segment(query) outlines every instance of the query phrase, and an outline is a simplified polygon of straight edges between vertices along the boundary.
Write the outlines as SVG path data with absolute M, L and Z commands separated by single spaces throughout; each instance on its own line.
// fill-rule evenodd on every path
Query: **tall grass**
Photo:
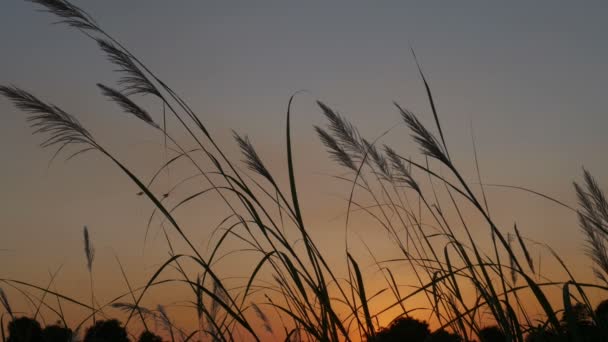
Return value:
M 540 325 L 565 339 L 582 339 L 575 331 L 565 329 L 559 314 L 572 322 L 575 318 L 574 306 L 581 305 L 593 311 L 586 292 L 589 287 L 607 290 L 608 262 L 606 252 L 608 206 L 603 193 L 586 170 L 585 185 L 574 184 L 582 206 L 577 215 L 589 242 L 589 253 L 596 265 L 595 272 L 603 284 L 579 283 L 573 277 L 563 280 L 545 280 L 530 255 L 530 249 L 516 225 L 512 230 L 498 226 L 491 216 L 478 166 L 477 175 L 482 190 L 475 192 L 451 158 L 429 83 L 419 68 L 435 124 L 433 128 L 423 125 L 416 115 L 395 102 L 395 108 L 421 152 L 423 162 L 401 155 L 396 148 L 379 144 L 380 139 L 367 139 L 344 117 L 322 102 L 318 106 L 327 119 L 327 126 L 315 128 L 331 157 L 347 170 L 347 174 L 336 178 L 350 185 L 346 222 L 354 210 L 364 212 L 390 236 L 388 240 L 401 255 L 398 261 L 408 266 L 416 283 L 407 292 L 398 282 L 388 262 L 375 261 L 387 284 L 381 290 L 371 293 L 357 258 L 348 247 L 345 252 L 347 275 L 338 274 L 311 237 L 301 208 L 291 135 L 291 109 L 295 94 L 289 99 L 286 110 L 285 144 L 288 186 L 283 188 L 247 136 L 234 134 L 248 172 L 243 172 L 215 140 L 213 132 L 178 94 L 115 38 L 110 35 L 86 12 L 65 0 L 31 0 L 66 24 L 77 29 L 96 42 L 120 75 L 118 88 L 98 84 L 102 94 L 126 113 L 134 116 L 163 136 L 168 150 L 176 153 L 147 181 L 102 145 L 74 116 L 18 87 L 0 85 L 0 93 L 24 113 L 35 133 L 45 137 L 42 147 L 55 148 L 54 158 L 63 153 L 67 159 L 96 151 L 118 168 L 154 206 L 154 215 L 159 215 L 187 246 L 187 252 L 176 253 L 168 233 L 164 232 L 170 256 L 149 278 L 146 284 L 138 288 L 131 287 L 121 266 L 129 291 L 104 305 L 96 306 L 93 294 L 92 262 L 93 256 L 86 227 L 84 231 L 87 263 L 91 278 L 91 305 L 46 288 L 12 279 L 2 279 L 3 283 L 22 289 L 36 290 L 57 298 L 59 309 L 41 300 L 43 304 L 63 319 L 60 303 L 66 301 L 91 310 L 91 318 L 109 306 L 128 312 L 127 324 L 135 320 L 160 322 L 173 340 L 262 341 L 270 332 L 287 341 L 374 341 L 379 327 L 378 318 L 396 308 L 404 315 L 410 315 L 409 301 L 421 295 L 440 329 L 452 330 L 467 340 L 476 338 L 486 321 L 494 321 L 510 341 L 524 341 L 526 334 L 539 325 L 531 319 L 530 304 L 522 299 L 524 295 L 533 299 L 546 317 Z M 230 213 L 222 223 L 217 242 L 207 251 L 200 250 L 174 216 L 175 209 L 210 194 L 216 194 Z M 153 311 L 140 305 L 151 289 L 169 284 L 181 284 L 189 293 L 199 324 L 194 331 L 183 331 L 176 326 L 162 305 Z M 186 161 L 197 176 L 205 180 L 205 188 L 169 207 L 165 197 L 152 190 L 158 175 L 178 161 Z M 227 242 L 232 239 L 240 241 L 258 254 L 260 258 L 240 286 L 231 287 L 214 266 Z M 147 95 L 160 101 L 189 139 L 187 143 L 179 141 L 176 133 L 155 122 L 146 109 L 137 104 L 135 95 Z M 480 216 L 492 242 L 490 250 L 479 243 L 464 212 L 472 208 Z M 387 293 L 393 296 L 392 305 L 373 310 L 372 301 Z M 563 302 L 550 302 L 547 291 L 557 286 L 562 288 Z M 270 312 L 280 318 L 281 329 L 274 328 L 268 317 Z M 13 315 L 4 292 L 0 292 L 4 310 Z M 163 279 L 163 274 L 174 269 L 180 277 Z M 570 276 L 570 271 L 556 254 L 556 260 Z M 185 263 L 197 265 L 193 272 Z M 303 247 L 296 247 L 295 234 Z

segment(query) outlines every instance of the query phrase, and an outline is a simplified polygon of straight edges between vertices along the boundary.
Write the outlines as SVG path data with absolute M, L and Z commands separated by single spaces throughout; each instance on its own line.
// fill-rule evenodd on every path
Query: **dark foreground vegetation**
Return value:
M 43 329 L 37 321 L 31 318 L 25 317 L 16 318 L 9 322 L 8 327 L 8 335 L 5 340 L 9 342 L 69 342 L 76 340 L 76 336 L 70 328 L 58 324 L 48 326 Z M 145 331 L 140 335 L 138 339 L 130 339 L 126 330 L 118 320 L 111 319 L 109 320 L 100 320 L 86 330 L 83 341 L 86 342 L 127 342 L 131 341 L 144 342 L 162 342 L 161 337 L 149 331 Z
M 96 152 L 128 177 L 153 207 L 152 218 L 160 218 L 170 256 L 141 287 L 128 287 L 125 293 L 109 303 L 97 303 L 93 291 L 93 249 L 86 227 L 84 233 L 86 262 L 91 282 L 91 298 L 83 301 L 47 287 L 0 277 L 0 282 L 20 291 L 26 299 L 54 315 L 62 323 L 42 328 L 34 319 L 16 318 L 5 291 L 1 291 L 0 301 L 4 309 L 1 328 L 4 341 L 33 341 L 77 339 L 86 322 L 96 322 L 84 332 L 84 341 L 118 341 L 137 340 L 124 329 L 135 322 L 144 328 L 140 340 L 159 340 L 148 331 L 152 321 L 164 322 L 164 336 L 171 341 L 380 341 L 607 341 L 606 301 L 597 306 L 588 296 L 589 289 L 608 290 L 608 201 L 594 178 L 585 169 L 583 182 L 573 184 L 580 203 L 577 209 L 529 189 L 510 187 L 553 202 L 578 217 L 597 282 L 579 282 L 556 251 L 539 243 L 534 247 L 552 255 L 554 263 L 563 269 L 564 278 L 550 280 L 530 255 L 529 242 L 516 224 L 500 228 L 491 215 L 480 171 L 474 185 L 466 181 L 449 152 L 429 84 L 420 70 L 435 127 L 426 127 L 415 114 L 396 103 L 395 108 L 422 155 L 411 158 L 380 142 L 382 137 L 363 138 L 355 126 L 323 102 L 317 102 L 328 123 L 315 129 L 330 155 L 346 171 L 334 178 L 351 189 L 346 202 L 346 228 L 352 212 L 365 213 L 387 238 L 386 244 L 402 255 L 398 260 L 378 260 L 369 252 L 387 285 L 372 293 L 347 237 L 344 255 L 346 274 L 338 274 L 310 235 L 300 203 L 290 123 L 293 95 L 287 105 L 285 132 L 285 174 L 278 175 L 269 169 L 247 136 L 234 134 L 248 172 L 241 170 L 214 138 L 213 132 L 187 102 L 115 38 L 107 33 L 90 15 L 66 0 L 31 0 L 64 23 L 78 30 L 94 41 L 119 73 L 118 88 L 98 84 L 101 94 L 161 136 L 168 159 L 151 175 L 139 175 L 99 142 L 72 114 L 16 86 L 0 86 L 0 94 L 24 113 L 35 134 L 44 136 L 42 146 L 56 149 L 53 158 L 63 154 L 69 159 Z M 189 238 L 188 230 L 176 217 L 180 207 L 209 196 L 225 205 L 226 217 L 214 231 L 215 241 L 204 251 Z M 141 305 L 150 288 L 180 287 L 200 326 L 188 331 L 177 326 L 160 305 L 156 311 Z M 246 250 L 258 256 L 242 284 L 231 285 L 216 262 L 224 256 L 240 250 L 226 250 L 228 240 L 241 242 Z M 180 162 L 196 175 L 174 183 L 174 191 L 193 179 L 192 193 L 179 199 L 157 188 L 158 175 Z M 70 330 L 61 309 L 60 302 L 78 306 L 91 312 Z M 435 329 L 431 332 L 428 324 L 412 318 L 412 298 L 423 299 Z M 146 95 L 162 105 L 162 121 L 155 119 L 146 108 L 152 104 L 138 95 Z M 405 286 L 390 265 L 406 267 L 414 283 Z M 104 320 L 111 308 L 129 314 L 124 324 L 114 320 Z M 373 306 L 382 295 L 393 303 L 381 308 Z M 384 329 L 377 322 L 389 315 L 396 318 Z M 485 232 L 493 244 L 481 245 L 477 237 Z M 175 250 L 171 239 L 180 239 L 186 250 Z M 562 300 L 549 300 L 549 292 L 560 292 Z M 167 129 L 166 121 L 171 120 L 179 128 Z M 177 272 L 178 276 L 162 277 L 169 271 Z M 31 290 L 42 295 L 31 297 Z
M 464 338 L 454 333 L 441 329 L 431 332 L 428 323 L 411 317 L 402 316 L 397 318 L 388 326 L 379 330 L 372 342 L 466 342 Z M 608 299 L 598 305 L 593 314 L 589 312 L 584 305 L 577 305 L 574 309 L 576 320 L 570 323 L 566 315 L 562 316 L 560 330 L 568 335 L 570 331 L 576 331 L 581 341 L 604 341 L 606 337 L 606 328 L 608 324 Z M 20 317 L 8 322 L 8 336 L 5 340 L 9 342 L 71 342 L 75 336 L 70 328 L 58 324 L 46 326 L 43 330 L 36 320 L 26 317 Z M 127 331 L 118 320 L 112 319 L 98 321 L 86 330 L 83 342 L 127 342 L 131 341 L 144 342 L 163 342 L 161 337 L 149 331 L 142 332 L 138 339 L 130 338 Z M 563 340 L 560 336 L 560 332 L 541 326 L 530 329 L 525 339 L 526 342 L 538 342 L 542 341 L 553 342 L 573 340 L 575 338 Z M 505 333 L 497 326 L 488 326 L 481 329 L 478 334 L 479 342 L 505 342 L 509 341 Z M 592 317 L 597 317 L 595 322 Z

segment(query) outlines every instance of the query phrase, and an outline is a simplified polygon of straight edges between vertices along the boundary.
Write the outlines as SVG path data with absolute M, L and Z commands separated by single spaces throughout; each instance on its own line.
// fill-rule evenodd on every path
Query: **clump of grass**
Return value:
M 90 151 L 98 151 L 125 174 L 154 206 L 154 215 L 161 215 L 163 232 L 170 256 L 141 287 L 131 287 L 120 264 L 129 291 L 103 305 L 97 305 L 93 293 L 93 250 L 86 226 L 84 230 L 85 251 L 91 284 L 91 305 L 36 285 L 9 279 L 1 280 L 12 286 L 33 289 L 57 297 L 59 311 L 40 298 L 39 302 L 65 321 L 60 306 L 60 299 L 91 310 L 92 319 L 108 305 L 128 313 L 127 326 L 137 313 L 147 331 L 146 320 L 152 319 L 165 327 L 172 341 L 208 338 L 214 341 L 263 340 L 267 333 L 277 334 L 268 315 L 259 306 L 260 300 L 279 318 L 287 341 L 375 341 L 378 337 L 379 319 L 395 308 L 404 316 L 411 316 L 409 301 L 416 296 L 423 297 L 441 332 L 446 328 L 468 340 L 482 335 L 486 312 L 508 341 L 524 341 L 526 334 L 534 329 L 527 303 L 522 302 L 522 292 L 532 297 L 545 315 L 544 329 L 561 338 L 582 338 L 576 329 L 564 330 L 564 321 L 574 328 L 581 305 L 592 312 L 585 290 L 590 287 L 607 289 L 603 286 L 577 282 L 557 254 L 556 258 L 571 278 L 561 281 L 546 281 L 533 261 L 525 239 L 515 224 L 513 234 L 498 226 L 490 214 L 482 185 L 481 197 L 465 179 L 450 156 L 429 83 L 419 67 L 436 127 L 426 127 L 414 113 L 395 103 L 396 110 L 421 152 L 424 162 L 400 154 L 397 148 L 380 144 L 380 138 L 366 140 L 346 118 L 322 102 L 316 102 L 327 120 L 327 126 L 314 128 L 332 158 L 347 170 L 347 174 L 338 178 L 351 184 L 346 223 L 353 208 L 369 215 L 388 235 L 401 257 L 398 261 L 409 267 L 416 282 L 410 292 L 404 292 L 386 261 L 374 259 L 386 282 L 385 287 L 371 294 L 358 261 L 348 248 L 345 252 L 348 275 L 338 275 L 310 235 L 300 205 L 291 139 L 290 115 L 294 96 L 289 99 L 286 112 L 285 141 L 288 187 L 282 188 L 247 136 L 233 135 L 250 174 L 240 170 L 216 142 L 212 133 L 183 99 L 115 38 L 106 33 L 86 12 L 65 0 L 33 0 L 64 23 L 80 30 L 95 41 L 119 74 L 118 88 L 98 84 L 101 94 L 162 135 L 167 150 L 176 154 L 162 165 L 147 183 L 96 141 L 74 116 L 15 86 L 0 86 L 0 93 L 26 114 L 35 134 L 45 135 L 42 147 L 56 147 L 55 157 L 62 151 L 73 149 L 68 159 Z M 591 176 L 585 170 L 585 186 L 574 185 L 580 201 L 579 221 L 588 241 L 589 253 L 596 265 L 595 273 L 605 283 L 608 276 L 608 259 L 606 252 L 608 206 L 603 193 Z M 212 193 L 217 195 L 229 213 L 214 232 L 219 239 L 207 251 L 201 251 L 176 219 L 176 210 L 184 205 Z M 170 285 L 182 285 L 194 299 L 189 301 L 199 323 L 194 331 L 186 332 L 176 326 L 162 304 L 152 311 L 141 304 L 150 289 Z M 158 174 L 179 160 L 185 160 L 202 188 L 174 204 L 166 193 L 158 195 L 154 189 Z M 240 286 L 230 286 L 217 265 L 230 239 L 242 242 L 247 249 L 226 252 L 255 252 L 259 259 Z M 149 110 L 136 103 L 134 95 L 151 95 L 158 99 L 186 134 L 187 142 L 183 142 L 153 119 Z M 493 242 L 489 254 L 475 237 L 464 210 L 472 207 L 482 219 Z M 553 286 L 562 286 L 563 303 L 549 302 L 547 292 Z M 375 310 L 371 304 L 386 292 L 394 297 L 391 305 Z M 171 229 L 188 248 L 178 253 L 171 242 Z M 8 313 L 13 312 L 1 291 L 0 300 Z M 178 277 L 163 280 L 161 276 L 173 269 Z M 356 198 L 360 190 L 371 203 L 364 203 Z M 558 319 L 557 304 L 564 308 L 564 319 Z M 472 297 L 463 296 L 464 289 L 475 290 Z M 455 212 L 456 221 L 447 216 L 447 211 Z M 193 274 L 185 263 L 196 265 Z M 123 302 L 128 295 L 133 303 Z

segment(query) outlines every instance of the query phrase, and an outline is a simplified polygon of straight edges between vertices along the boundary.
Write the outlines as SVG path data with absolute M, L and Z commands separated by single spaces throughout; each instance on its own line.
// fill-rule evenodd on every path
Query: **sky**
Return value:
M 606 41 L 608 6 L 605 2 L 519 1 L 508 2 L 322 1 L 132 1 L 108 0 L 104 1 L 75 1 L 188 101 L 235 160 L 240 159 L 235 143 L 231 140 L 232 130 L 248 134 L 270 167 L 285 176 L 284 128 L 286 104 L 292 92 L 307 90 L 295 99 L 293 111 L 294 148 L 304 213 L 333 262 L 343 263 L 343 252 L 334 252 L 333 244 L 344 235 L 344 222 L 335 218 L 346 211 L 347 187 L 337 186 L 330 176 L 343 172 L 333 164 L 315 134 L 312 126 L 325 124 L 315 100 L 322 100 L 352 121 L 366 137 L 375 137 L 401 121 L 393 100 L 419 115 L 422 121 L 431 125 L 431 112 L 410 48 L 414 49 L 433 90 L 451 154 L 469 181 L 476 182 L 471 135 L 472 126 L 484 182 L 526 186 L 576 206 L 572 181 L 581 179 L 583 165 L 604 185 L 608 168 L 604 148 L 608 143 L 605 98 L 608 52 Z M 115 258 L 120 258 L 134 282 L 142 283 L 167 255 L 162 238 L 153 227 L 149 241 L 142 243 L 152 206 L 134 194 L 138 191 L 116 168 L 98 154 L 87 154 L 66 163 L 59 157 L 49 166 L 53 151 L 38 148 L 43 138 L 31 135 L 23 116 L 8 101 L 0 99 L 0 156 L 3 160 L 0 181 L 0 276 L 45 284 L 50 273 L 62 267 L 55 285 L 79 298 L 87 298 L 88 282 L 82 248 L 82 227 L 88 225 L 96 248 L 96 273 L 99 296 L 107 300 L 125 289 Z M 118 110 L 98 93 L 95 83 L 115 84 L 116 75 L 95 44 L 74 29 L 52 24 L 55 19 L 24 0 L 4 0 L 0 12 L 0 83 L 18 85 L 74 114 L 108 148 L 147 180 L 165 158 L 161 137 Z M 487 190 L 495 220 L 510 228 L 515 221 L 527 237 L 550 244 L 586 278 L 590 261 L 584 257 L 584 241 L 573 212 L 528 194 L 497 188 Z M 183 212 L 202 245 L 218 221 L 193 207 Z M 384 139 L 406 155 L 418 153 L 405 127 L 400 125 Z M 160 118 L 160 104 L 145 100 L 155 118 Z M 199 206 L 212 212 L 220 204 L 204 200 Z M 365 237 L 371 229 L 356 223 L 355 233 Z M 167 184 L 186 174 L 176 170 L 166 178 Z

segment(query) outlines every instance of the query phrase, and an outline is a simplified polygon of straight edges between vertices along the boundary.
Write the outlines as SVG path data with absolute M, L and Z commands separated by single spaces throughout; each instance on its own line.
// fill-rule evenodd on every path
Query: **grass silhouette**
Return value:
M 92 311 L 74 330 L 75 336 L 89 318 L 93 319 L 109 306 L 128 312 L 125 328 L 134 320 L 141 320 L 147 332 L 149 322 L 159 323 L 172 341 L 209 340 L 213 341 L 266 340 L 271 333 L 286 341 L 388 341 L 402 338 L 399 331 L 438 339 L 459 336 L 462 340 L 525 341 L 534 338 L 554 338 L 561 341 L 586 341 L 589 335 L 586 327 L 593 327 L 593 333 L 608 337 L 604 309 L 600 315 L 587 296 L 588 288 L 607 290 L 608 266 L 606 243 L 608 236 L 608 201 L 589 172 L 583 171 L 584 185 L 574 184 L 581 205 L 577 212 L 599 283 L 578 283 L 557 253 L 550 250 L 569 276 L 566 280 L 547 280 L 532 259 L 526 241 L 515 224 L 512 232 L 497 225 L 490 214 L 484 188 L 477 166 L 480 194 L 473 190 L 450 155 L 428 80 L 419 68 L 436 127 L 425 127 L 415 114 L 395 102 L 396 109 L 420 149 L 424 163 L 402 155 L 393 146 L 379 146 L 379 138 L 367 139 L 343 116 L 322 102 L 316 102 L 327 120 L 327 126 L 314 128 L 333 159 L 346 169 L 346 174 L 335 178 L 350 185 L 346 222 L 354 209 L 366 213 L 389 237 L 388 241 L 401 255 L 400 261 L 409 266 L 416 281 L 412 290 L 405 292 L 386 263 L 375 261 L 387 284 L 379 292 L 370 292 L 356 257 L 350 249 L 345 250 L 347 275 L 338 274 L 310 235 L 301 209 L 291 136 L 291 111 L 294 95 L 289 99 L 286 110 L 285 143 L 288 187 L 282 187 L 246 135 L 233 134 L 248 172 L 243 172 L 216 141 L 211 130 L 200 119 L 196 112 L 168 85 L 83 10 L 65 0 L 31 0 L 59 19 L 94 40 L 120 75 L 119 89 L 99 84 L 102 95 L 162 135 L 167 147 L 176 154 L 158 169 L 149 182 L 104 147 L 73 115 L 15 86 L 0 86 L 0 93 L 24 113 L 35 134 L 44 135 L 42 147 L 55 148 L 54 158 L 63 154 L 68 159 L 96 151 L 118 168 L 154 206 L 154 214 L 162 217 L 167 229 L 172 229 L 186 245 L 189 251 L 177 253 L 165 231 L 170 256 L 140 288 L 131 286 L 123 269 L 128 292 L 105 304 L 97 305 L 93 291 L 93 248 L 85 227 L 85 252 L 91 283 L 91 305 L 44 287 L 12 279 L 1 279 L 6 285 L 38 291 Z M 198 248 L 175 217 L 175 210 L 211 193 L 216 194 L 230 213 L 223 222 L 228 227 L 215 230 L 219 238 L 208 254 Z M 190 297 L 188 301 L 196 310 L 199 326 L 191 332 L 178 328 L 161 304 L 154 310 L 140 304 L 151 289 L 168 283 L 183 285 Z M 160 173 L 178 161 L 185 161 L 209 186 L 169 206 L 166 194 L 158 194 L 152 189 Z M 239 239 L 261 257 L 240 286 L 230 287 L 214 266 L 228 240 Z M 146 109 L 136 103 L 134 95 L 147 95 L 159 100 L 189 139 L 184 144 L 151 117 Z M 470 207 L 481 217 L 493 242 L 489 254 L 474 236 L 464 211 Z M 438 326 L 432 334 L 425 324 L 411 318 L 410 299 L 421 295 Z M 121 335 L 112 341 L 129 339 L 118 321 L 100 320 L 87 330 L 85 342 L 111 329 Z M 523 295 L 530 296 L 546 317 L 541 323 L 530 319 L 529 303 L 522 300 Z M 396 308 L 402 312 L 386 330 L 378 327 L 379 316 Z M 393 303 L 377 310 L 369 304 L 385 292 L 393 296 Z M 550 302 L 547 291 L 557 286 L 562 290 L 562 302 Z M 18 322 L 3 291 L 0 300 L 13 322 Z M 275 329 L 267 315 L 271 312 L 280 318 L 281 329 Z M 162 274 L 175 269 L 181 277 L 162 281 Z M 496 326 L 484 328 L 487 312 Z M 196 272 L 188 272 L 182 263 L 196 264 Z M 262 270 L 271 272 L 272 280 L 261 278 Z M 61 308 L 52 310 L 65 322 Z M 456 213 L 456 221 L 447 216 L 448 209 Z M 371 204 L 358 200 L 361 193 Z M 465 296 L 465 290 L 472 290 L 474 296 Z

